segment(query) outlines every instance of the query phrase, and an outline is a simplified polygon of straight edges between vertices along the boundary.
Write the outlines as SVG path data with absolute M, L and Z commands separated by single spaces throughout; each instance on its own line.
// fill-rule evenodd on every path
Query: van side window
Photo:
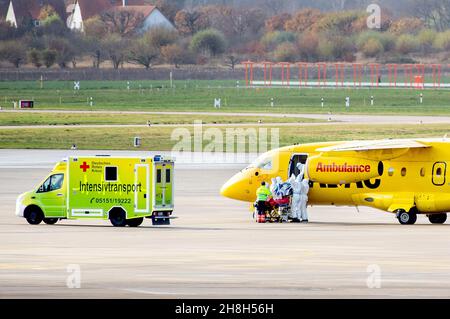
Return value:
M 118 179 L 118 168 L 114 166 L 106 166 L 105 169 L 105 181 L 108 182 L 116 182 Z
M 170 169 L 166 169 L 166 183 L 170 183 L 171 181 L 171 171 Z
M 40 187 L 37 192 L 38 193 L 42 193 L 54 191 L 62 188 L 63 183 L 64 179 L 64 174 L 54 174 L 56 175 L 51 175 Z
M 156 177 L 157 181 L 155 182 L 160 183 L 161 183 L 161 172 L 162 174 L 161 169 L 157 169 L 157 175 Z

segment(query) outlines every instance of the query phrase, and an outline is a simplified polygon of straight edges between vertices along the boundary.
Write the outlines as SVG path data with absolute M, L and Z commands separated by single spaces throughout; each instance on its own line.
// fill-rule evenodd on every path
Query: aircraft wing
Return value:
M 387 150 L 403 149 L 420 148 L 430 148 L 431 146 L 425 144 L 414 140 L 393 140 L 365 141 L 359 141 L 349 142 L 329 147 L 320 148 L 315 151 L 320 152 L 332 152 L 361 151 Z

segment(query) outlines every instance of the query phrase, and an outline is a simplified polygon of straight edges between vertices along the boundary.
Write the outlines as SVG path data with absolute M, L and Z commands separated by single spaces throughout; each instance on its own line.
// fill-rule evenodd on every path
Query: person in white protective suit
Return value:
M 282 198 L 281 189 L 281 187 L 283 183 L 282 179 L 278 175 L 275 180 L 276 180 L 276 186 L 273 193 L 272 192 L 273 196 L 274 199 L 278 199 Z
M 297 169 L 298 169 L 300 173 L 299 172 L 299 176 L 302 176 L 303 179 L 305 171 L 305 165 L 301 163 L 298 163 L 297 165 Z
M 273 178 L 272 177 L 271 182 L 270 188 L 269 188 L 272 194 L 275 195 L 277 187 L 277 182 L 276 178 Z
M 300 189 L 299 202 L 298 201 L 299 207 L 298 217 L 302 222 L 306 223 L 308 222 L 307 205 L 308 201 L 309 185 L 309 180 L 304 178 L 306 165 L 299 163 L 298 162 L 297 167 L 300 172 L 298 176 L 297 177 L 297 181 L 298 179 L 300 185 Z
M 301 190 L 302 188 L 300 175 L 298 175 L 291 183 L 293 191 L 293 193 L 291 205 L 291 214 L 292 222 L 295 223 L 299 223 L 301 218 Z
M 301 222 L 304 223 L 308 223 L 308 219 L 307 208 L 308 200 L 309 184 L 309 180 L 304 178 L 301 182 L 301 186 L 300 205 L 300 214 Z

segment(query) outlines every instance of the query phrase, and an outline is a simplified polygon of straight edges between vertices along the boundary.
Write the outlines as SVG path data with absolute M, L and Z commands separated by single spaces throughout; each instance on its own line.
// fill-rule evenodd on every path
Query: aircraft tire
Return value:
M 45 224 L 49 225 L 53 225 L 57 223 L 58 222 L 58 218 L 44 218 L 43 220 Z
M 27 222 L 31 225 L 37 225 L 41 223 L 44 219 L 44 215 L 42 211 L 38 208 L 36 207 L 32 207 L 26 214 L 26 218 Z
M 414 225 L 417 220 L 417 215 L 412 209 L 409 213 L 404 210 L 398 210 L 397 213 L 397 217 L 401 225 Z
M 130 227 L 136 227 L 140 226 L 143 222 L 144 218 L 136 218 L 134 219 L 130 219 L 126 221 L 127 225 Z
M 447 214 L 443 213 L 444 214 L 434 214 L 428 215 L 428 220 L 429 218 L 430 223 L 435 224 L 444 224 L 446 222 L 447 218 Z

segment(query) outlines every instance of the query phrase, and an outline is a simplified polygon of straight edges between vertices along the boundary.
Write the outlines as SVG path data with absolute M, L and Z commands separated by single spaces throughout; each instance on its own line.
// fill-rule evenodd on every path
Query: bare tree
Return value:
M 427 1 L 415 0 L 412 6 L 412 14 L 421 19 L 425 22 L 425 24 L 436 29 L 438 31 L 443 31 L 447 29 L 450 25 L 450 0 L 431 0 Z
M 99 17 L 104 24 L 109 33 L 116 33 L 122 36 L 130 36 L 136 34 L 141 28 L 143 24 L 144 20 L 144 15 L 139 12 L 128 10 L 121 10 L 113 9 L 105 12 Z
M 146 41 L 146 38 L 141 38 L 135 42 L 132 46 L 128 58 L 128 62 L 136 64 L 141 65 L 148 69 L 152 66 L 154 60 L 158 58 L 160 54 L 159 49 L 155 47 L 152 43 Z
M 121 64 L 125 61 L 129 51 L 129 41 L 123 38 L 116 34 L 112 34 L 106 38 L 102 42 L 102 49 L 107 57 L 112 62 L 114 69 L 118 69 Z
M 240 62 L 240 61 L 235 55 L 231 54 L 227 56 L 226 65 L 230 67 L 231 70 L 234 70 L 236 65 Z

